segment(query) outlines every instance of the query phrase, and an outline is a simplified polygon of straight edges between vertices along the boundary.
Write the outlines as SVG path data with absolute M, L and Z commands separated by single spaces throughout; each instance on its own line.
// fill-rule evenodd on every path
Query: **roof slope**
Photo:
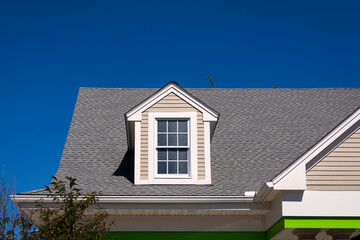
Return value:
M 185 89 L 193 95 L 220 113 L 220 118 L 211 145 L 212 179 L 212 186 L 185 185 L 143 185 L 137 186 L 132 183 L 133 173 L 132 153 L 127 152 L 127 145 L 124 113 L 154 93 L 157 89 L 115 89 L 81 88 L 79 94 L 70 128 L 59 167 L 56 176 L 60 178 L 70 176 L 77 178 L 80 188 L 86 191 L 96 190 L 105 195 L 244 195 L 244 191 L 257 191 L 263 183 L 269 181 L 304 153 L 347 117 L 360 107 L 360 89 Z

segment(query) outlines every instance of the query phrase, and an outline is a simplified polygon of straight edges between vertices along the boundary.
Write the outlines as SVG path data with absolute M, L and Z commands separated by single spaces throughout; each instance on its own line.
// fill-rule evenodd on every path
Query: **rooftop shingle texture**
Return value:
M 81 88 L 79 94 L 70 128 L 59 167 L 56 177 L 72 176 L 78 179 L 79 187 L 86 191 L 96 190 L 105 195 L 243 195 L 245 191 L 258 191 L 262 184 L 272 179 L 290 164 L 296 160 L 334 128 L 360 107 L 360 89 L 185 89 L 190 93 L 220 113 L 220 117 L 211 144 L 212 185 L 134 185 L 132 181 L 133 175 L 133 160 L 132 153 L 127 152 L 127 144 L 124 113 L 154 93 L 157 89 L 113 89 Z

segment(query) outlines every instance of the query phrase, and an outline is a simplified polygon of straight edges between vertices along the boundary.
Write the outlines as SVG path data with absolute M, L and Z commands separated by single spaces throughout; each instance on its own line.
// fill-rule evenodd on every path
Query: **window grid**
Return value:
M 159 123 L 160 122 L 162 123 L 166 122 L 165 131 L 160 131 L 158 126 L 158 147 L 177 147 L 175 148 L 184 147 L 188 147 L 188 122 L 187 120 L 158 120 L 158 125 Z M 169 131 L 169 122 L 176 122 L 176 131 Z M 166 140 L 166 144 L 161 143 L 160 145 L 159 141 L 159 135 L 165 135 Z M 181 123 L 185 123 L 186 128 L 185 130 L 187 131 L 179 131 L 179 122 Z M 186 144 L 179 144 L 180 140 L 180 136 L 183 136 L 181 135 L 186 135 L 185 142 L 186 140 Z M 176 135 L 176 144 L 170 143 L 170 135 Z M 183 139 L 182 139 L 183 141 L 185 140 Z
M 158 174 L 188 174 L 188 168 L 189 170 L 188 161 L 189 155 L 188 147 L 189 143 L 188 138 L 188 120 L 157 120 L 158 127 L 157 125 L 158 132 L 157 133 L 158 138 L 157 151 L 158 156 L 157 157 L 158 170 L 157 171 Z M 176 144 L 170 142 L 169 134 L 176 135 Z M 166 139 L 166 143 L 164 145 L 164 139 L 160 140 L 159 135 L 163 135 Z M 181 135 L 185 136 L 185 141 L 180 139 Z M 174 130 L 174 123 L 176 123 L 175 132 Z M 166 157 L 162 154 L 166 151 Z M 176 151 L 176 157 L 172 154 Z M 173 126 L 168 126 L 171 122 Z M 163 130 L 165 126 L 165 131 Z M 180 153 L 185 153 L 185 155 Z M 160 157 L 161 151 L 162 153 Z M 159 125 L 162 124 L 162 126 Z M 182 126 L 179 125 L 182 124 Z M 169 166 L 172 165 L 172 167 Z

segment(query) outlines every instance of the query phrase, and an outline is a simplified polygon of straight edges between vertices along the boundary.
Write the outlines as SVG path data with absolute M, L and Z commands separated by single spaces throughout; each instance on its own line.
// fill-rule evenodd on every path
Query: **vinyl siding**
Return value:
M 359 129 L 324 158 L 309 171 L 308 172 L 306 177 L 307 181 L 307 189 L 312 190 L 360 190 L 360 129 Z
M 143 180 L 147 180 L 148 178 L 148 112 L 146 111 L 142 113 L 141 130 L 141 142 L 140 146 L 141 150 L 140 155 L 140 179 Z
M 204 124 L 202 120 L 202 115 L 199 111 L 197 114 L 197 119 L 198 143 L 198 179 L 202 180 L 205 179 L 205 164 L 204 137 Z
M 205 179 L 205 168 L 204 145 L 204 124 L 202 120 L 203 117 L 201 112 L 196 109 L 173 93 L 171 93 L 165 97 L 146 110 L 142 113 L 141 130 L 141 146 L 140 169 L 140 180 L 148 180 L 148 168 L 149 164 L 148 153 L 149 149 L 148 148 L 148 113 L 151 112 L 197 112 L 198 143 L 198 179 Z
M 145 111 L 157 112 L 172 111 L 170 112 L 187 111 L 185 112 L 194 111 L 198 111 L 193 107 L 187 103 L 177 96 L 175 94 L 171 93 Z

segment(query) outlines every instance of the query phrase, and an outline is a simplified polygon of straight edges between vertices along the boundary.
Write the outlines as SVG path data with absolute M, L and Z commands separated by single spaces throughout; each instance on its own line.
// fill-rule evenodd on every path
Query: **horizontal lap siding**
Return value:
M 148 112 L 146 111 L 142 113 L 141 132 L 141 143 L 140 162 L 140 179 L 143 180 L 147 180 L 148 178 Z
M 204 128 L 203 117 L 201 112 L 198 112 L 197 115 L 197 121 L 198 139 L 198 179 L 202 180 L 205 179 L 205 164 L 204 137 Z
M 312 190 L 360 190 L 360 130 L 358 130 L 342 143 L 315 166 L 307 173 L 307 189 Z
M 198 149 L 199 147 L 198 156 L 198 173 L 199 179 L 205 179 L 205 168 L 204 145 L 204 125 L 202 119 L 202 113 L 198 111 L 193 107 L 177 96 L 175 94 L 171 93 L 159 101 L 142 113 L 141 132 L 141 144 L 140 167 L 140 180 L 148 180 L 148 165 L 149 167 L 148 153 L 149 149 L 148 148 L 148 113 L 151 112 L 197 112 L 197 116 L 198 118 L 197 122 L 198 132 Z
M 155 104 L 146 111 L 165 112 L 169 111 L 172 112 L 187 111 L 185 112 L 192 111 L 197 111 L 197 110 L 177 96 L 175 94 L 171 93 Z

